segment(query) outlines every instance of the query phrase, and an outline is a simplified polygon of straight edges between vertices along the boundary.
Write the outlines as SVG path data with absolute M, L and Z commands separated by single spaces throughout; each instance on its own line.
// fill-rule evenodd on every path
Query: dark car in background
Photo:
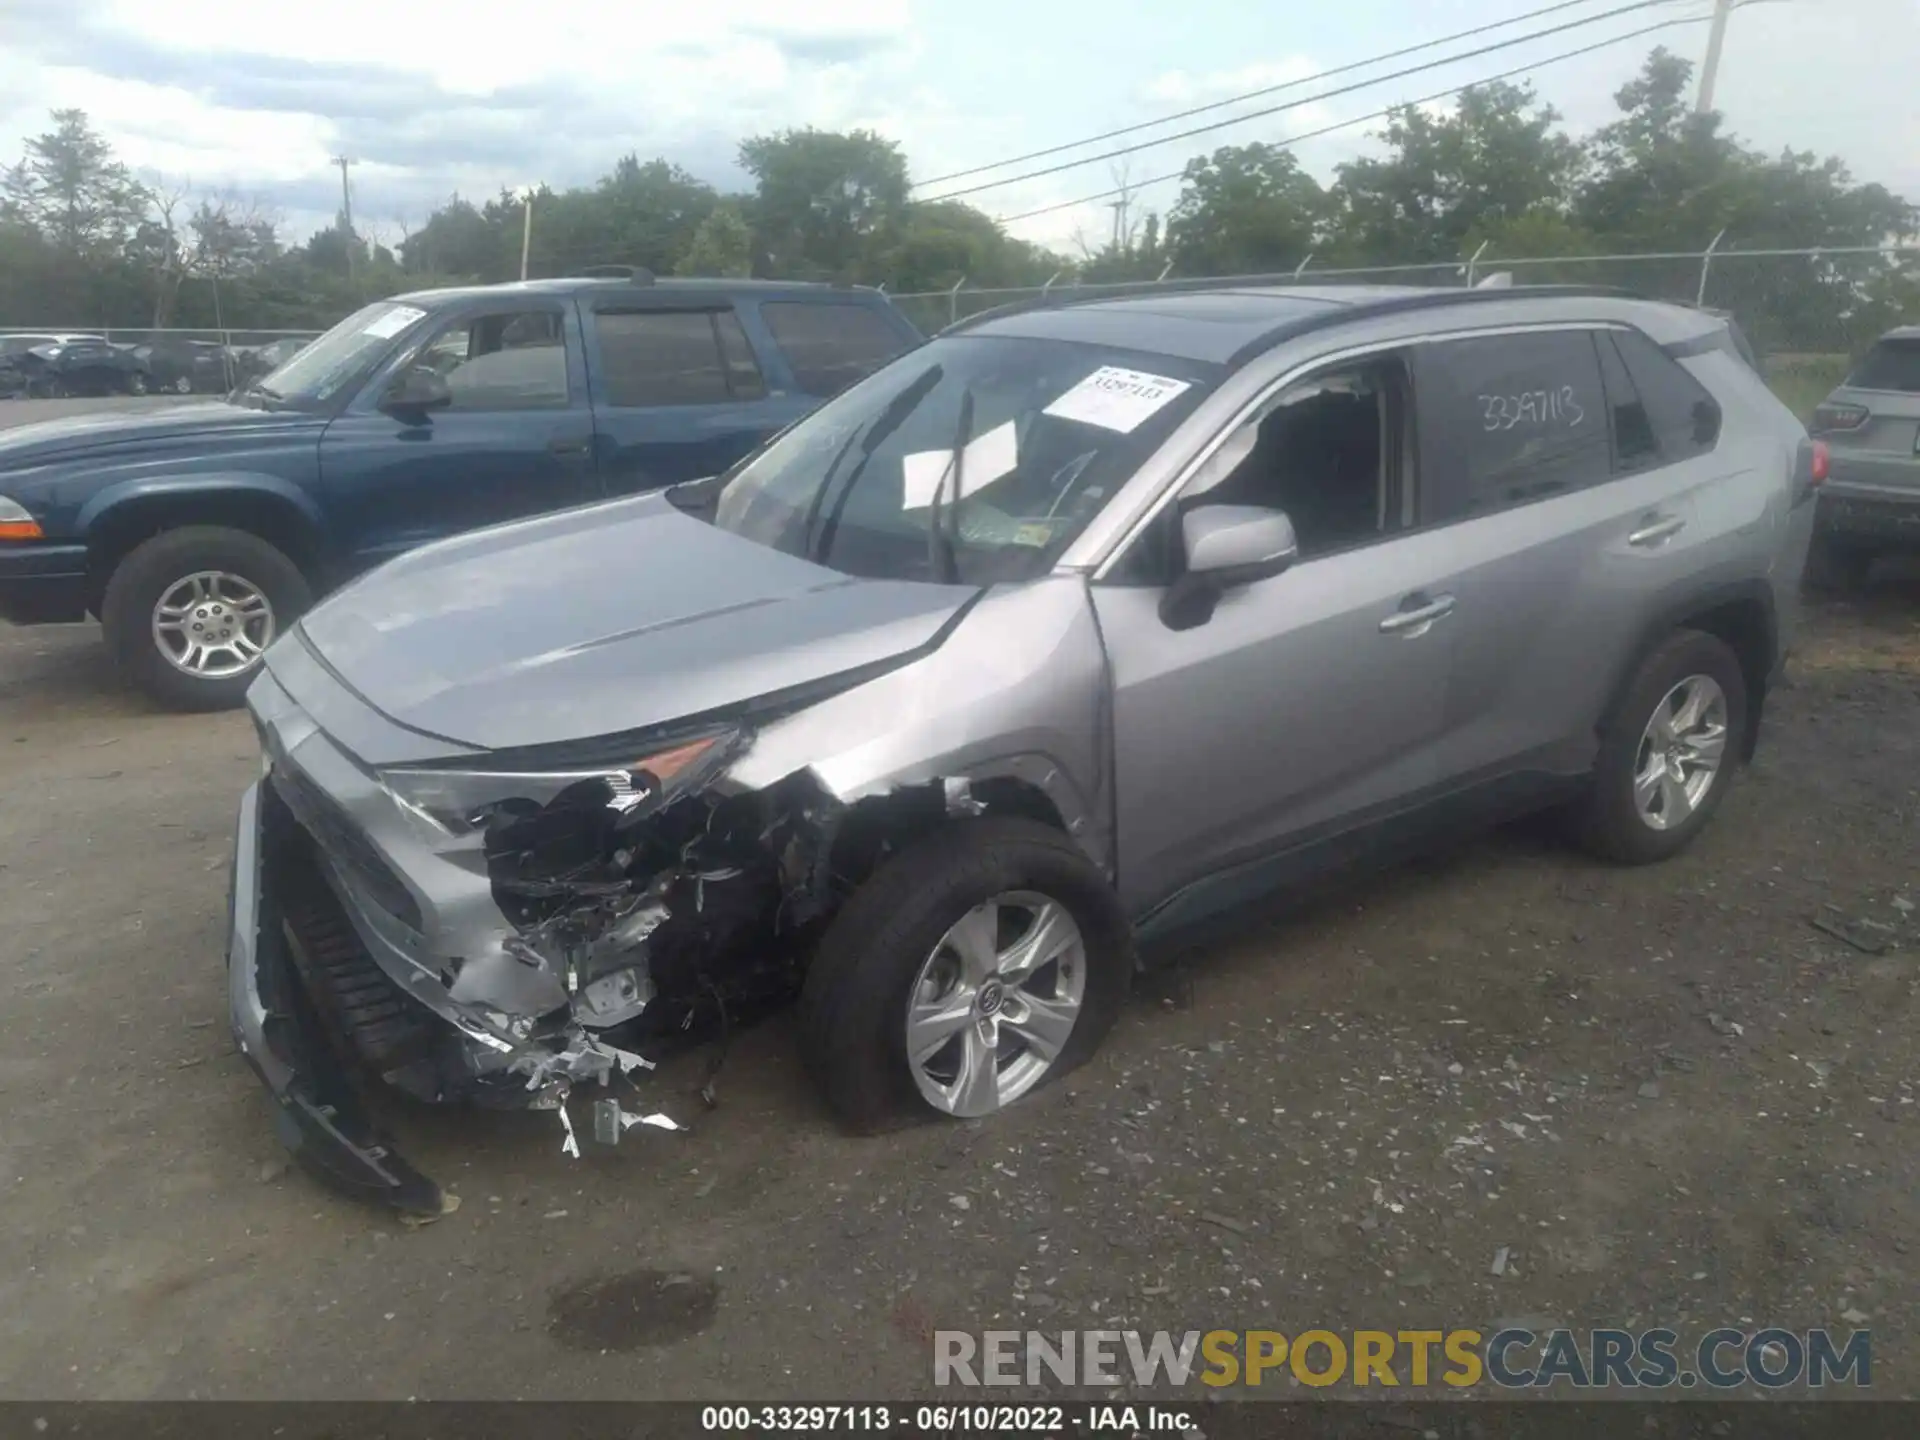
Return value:
M 21 398 L 33 393 L 33 379 L 45 371 L 44 361 L 35 357 L 34 352 L 74 343 L 105 344 L 105 337 L 97 334 L 48 332 L 0 333 L 0 398 Z
M 30 397 L 59 399 L 71 396 L 142 395 L 148 393 L 150 372 L 147 362 L 129 348 L 93 336 L 59 336 L 42 343 L 16 347 L 9 358 L 22 392 Z
M 152 390 L 185 395 L 199 393 L 224 394 L 235 384 L 234 367 L 227 347 L 215 341 L 163 338 L 132 347 L 132 353 L 147 365 L 147 386 Z
M 428 540 L 723 473 L 814 407 L 923 339 L 878 290 L 782 282 L 661 280 L 639 273 L 413 293 L 367 306 L 221 402 L 27 424 L 0 434 L 0 615 L 21 624 L 99 618 L 122 667 L 163 703 L 192 710 L 238 705 L 267 648 L 321 593 Z

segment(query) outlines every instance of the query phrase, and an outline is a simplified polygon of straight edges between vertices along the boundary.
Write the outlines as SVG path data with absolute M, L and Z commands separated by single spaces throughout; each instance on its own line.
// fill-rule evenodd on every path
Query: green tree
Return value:
M 518 229 L 509 232 L 501 217 L 485 215 L 469 201 L 456 195 L 432 213 L 425 225 L 401 242 L 401 260 L 407 270 L 419 273 L 440 273 L 481 281 L 500 280 L 517 273 Z
M 145 217 L 148 199 L 147 192 L 115 157 L 110 144 L 92 128 L 85 113 L 77 109 L 52 110 L 53 129 L 27 140 L 22 161 L 7 172 L 3 188 L 7 213 L 38 230 L 57 251 L 68 257 L 98 257 L 121 252 Z
M 746 139 L 739 148 L 740 163 L 757 181 L 752 207 L 757 271 L 804 279 L 886 280 L 878 262 L 904 219 L 910 186 L 906 161 L 898 145 L 871 131 L 833 132 L 808 128 Z
M 1328 194 L 1300 165 L 1292 151 L 1257 141 L 1243 146 L 1226 146 L 1187 162 L 1179 197 L 1168 216 L 1167 247 L 1179 273 L 1187 275 L 1223 275 L 1267 272 L 1298 265 L 1319 243 L 1328 212 Z
M 737 204 L 723 201 L 715 205 L 693 233 L 686 251 L 675 266 L 675 273 L 684 276 L 719 277 L 746 277 L 752 272 L 753 235 Z
M 1382 136 L 1390 153 L 1346 163 L 1338 169 L 1338 215 L 1332 231 L 1343 259 L 1356 263 L 1417 263 L 1457 259 L 1470 232 L 1565 202 L 1583 164 L 1580 146 L 1555 128 L 1559 112 L 1536 102 L 1532 86 L 1495 82 L 1463 91 L 1452 113 L 1437 117 L 1416 106 L 1395 109 Z

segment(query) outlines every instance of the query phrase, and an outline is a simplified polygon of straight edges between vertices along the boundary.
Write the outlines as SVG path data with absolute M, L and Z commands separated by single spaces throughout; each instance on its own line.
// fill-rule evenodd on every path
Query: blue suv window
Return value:
M 737 316 L 730 310 L 601 311 L 595 317 L 604 382 L 609 404 L 618 407 L 658 407 L 721 404 L 764 396 L 764 384 Z

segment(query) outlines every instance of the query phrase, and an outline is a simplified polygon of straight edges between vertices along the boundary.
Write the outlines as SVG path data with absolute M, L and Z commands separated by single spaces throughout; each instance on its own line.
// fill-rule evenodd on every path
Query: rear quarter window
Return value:
M 1867 354 L 1846 381 L 1848 387 L 1911 394 L 1920 393 L 1920 338 L 1890 338 L 1879 341 Z
M 766 302 L 760 308 L 762 317 L 793 372 L 797 384 L 808 394 L 830 397 L 876 370 L 910 347 L 910 340 L 875 307 L 843 302 Z
M 1638 330 L 1614 330 L 1599 338 L 1613 345 L 1621 358 L 1651 427 L 1659 464 L 1671 464 L 1711 450 L 1718 441 L 1722 416 L 1718 402 L 1691 373 Z

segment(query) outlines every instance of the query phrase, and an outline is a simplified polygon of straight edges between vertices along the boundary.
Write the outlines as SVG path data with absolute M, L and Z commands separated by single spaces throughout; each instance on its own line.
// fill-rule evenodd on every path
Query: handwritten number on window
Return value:
M 1503 432 L 1518 428 L 1541 429 L 1559 426 L 1573 428 L 1583 424 L 1586 415 L 1573 386 L 1565 385 L 1557 389 L 1522 392 L 1514 394 L 1482 394 L 1477 397 L 1483 416 L 1483 432 Z

